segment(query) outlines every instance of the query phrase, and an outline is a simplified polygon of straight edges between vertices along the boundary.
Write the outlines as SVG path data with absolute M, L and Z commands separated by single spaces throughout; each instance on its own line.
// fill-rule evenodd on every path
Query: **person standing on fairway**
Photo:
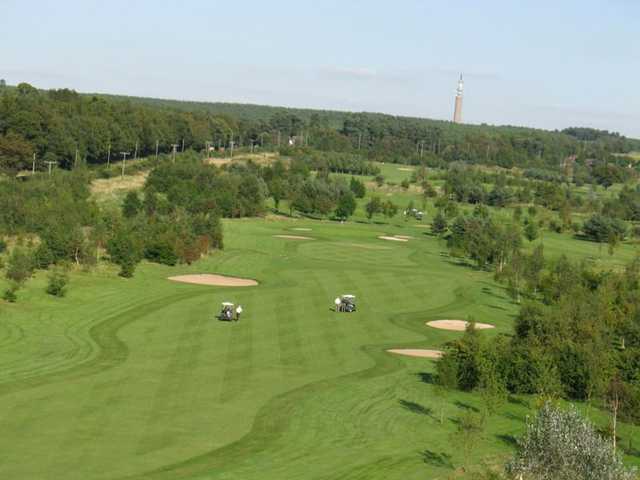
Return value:
M 339 311 L 340 311 L 341 302 L 340 298 L 337 297 L 334 301 L 337 313 Z
M 243 310 L 241 305 L 237 305 L 239 306 L 236 309 L 236 321 L 240 321 L 239 320 Z

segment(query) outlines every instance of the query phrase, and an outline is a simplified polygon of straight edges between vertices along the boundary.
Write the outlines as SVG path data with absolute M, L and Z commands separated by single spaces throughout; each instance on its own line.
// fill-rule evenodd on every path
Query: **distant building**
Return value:
M 454 113 L 453 122 L 458 124 L 463 123 L 462 118 L 463 95 L 463 91 L 464 85 L 462 74 L 461 73 L 458 83 L 457 91 L 455 99 L 455 106 Z

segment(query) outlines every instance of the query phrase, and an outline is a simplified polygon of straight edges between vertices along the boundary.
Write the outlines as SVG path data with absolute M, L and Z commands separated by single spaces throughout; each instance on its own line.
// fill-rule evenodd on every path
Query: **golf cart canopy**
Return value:
M 223 301 L 222 306 L 228 306 L 232 307 L 235 305 L 232 303 L 228 302 L 224 302 Z
M 342 299 L 350 300 L 354 300 L 355 299 L 355 295 L 342 295 Z

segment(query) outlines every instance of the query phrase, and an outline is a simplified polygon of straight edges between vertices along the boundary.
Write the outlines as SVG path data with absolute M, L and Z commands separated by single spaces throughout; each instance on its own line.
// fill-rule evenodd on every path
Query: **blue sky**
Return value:
M 456 82 L 460 71 L 465 75 L 464 121 L 475 123 L 508 124 L 555 128 L 577 125 L 605 128 L 640 138 L 640 97 L 637 86 L 640 75 L 640 0 L 439 1 L 279 0 L 268 1 L 230 0 L 27 1 L 0 0 L 0 77 L 11 83 L 25 81 L 42 88 L 67 87 L 83 91 L 214 101 L 228 101 L 360 111 L 364 110 L 445 119 L 451 119 Z

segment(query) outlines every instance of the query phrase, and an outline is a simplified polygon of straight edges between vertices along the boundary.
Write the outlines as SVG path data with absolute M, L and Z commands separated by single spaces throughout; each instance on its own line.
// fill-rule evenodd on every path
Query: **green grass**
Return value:
M 384 351 L 393 347 L 436 348 L 461 334 L 430 329 L 423 324 L 431 319 L 472 317 L 498 327 L 485 335 L 509 333 L 517 308 L 488 274 L 461 266 L 445 255 L 443 244 L 412 224 L 385 225 L 297 220 L 241 220 L 225 222 L 227 248 L 191 266 L 165 267 L 143 263 L 132 280 L 119 279 L 111 269 L 74 273 L 67 298 L 57 299 L 44 294 L 46 278 L 41 273 L 20 292 L 18 304 L 0 304 L 0 471 L 6 479 L 198 479 L 225 480 L 446 478 L 464 459 L 451 438 L 455 419 L 467 408 L 482 408 L 477 395 L 451 392 L 442 405 L 427 378 L 435 369 L 431 360 L 392 356 Z M 501 457 L 511 451 L 510 439 L 522 432 L 524 417 L 530 410 L 524 403 L 509 403 L 492 419 L 472 461 Z M 167 281 L 166 276 L 191 272 L 213 272 L 255 278 L 261 283 L 255 288 L 227 288 L 180 284 Z M 236 325 L 213 319 L 225 299 L 243 304 L 246 313 Z M 332 298 L 345 292 L 358 295 L 359 311 L 352 315 L 330 312 Z M 573 239 L 544 236 L 553 249 L 586 247 Z M 407 243 L 386 242 L 375 237 L 384 233 L 415 236 Z M 622 426 L 623 442 L 640 441 L 637 428 Z M 283 240 L 272 235 L 288 233 L 313 236 L 313 241 Z M 441 404 L 445 410 L 445 422 L 441 425 L 437 419 Z M 603 424 L 603 415 L 592 410 L 591 415 Z M 312 228 L 311 233 L 292 230 L 301 227 Z

